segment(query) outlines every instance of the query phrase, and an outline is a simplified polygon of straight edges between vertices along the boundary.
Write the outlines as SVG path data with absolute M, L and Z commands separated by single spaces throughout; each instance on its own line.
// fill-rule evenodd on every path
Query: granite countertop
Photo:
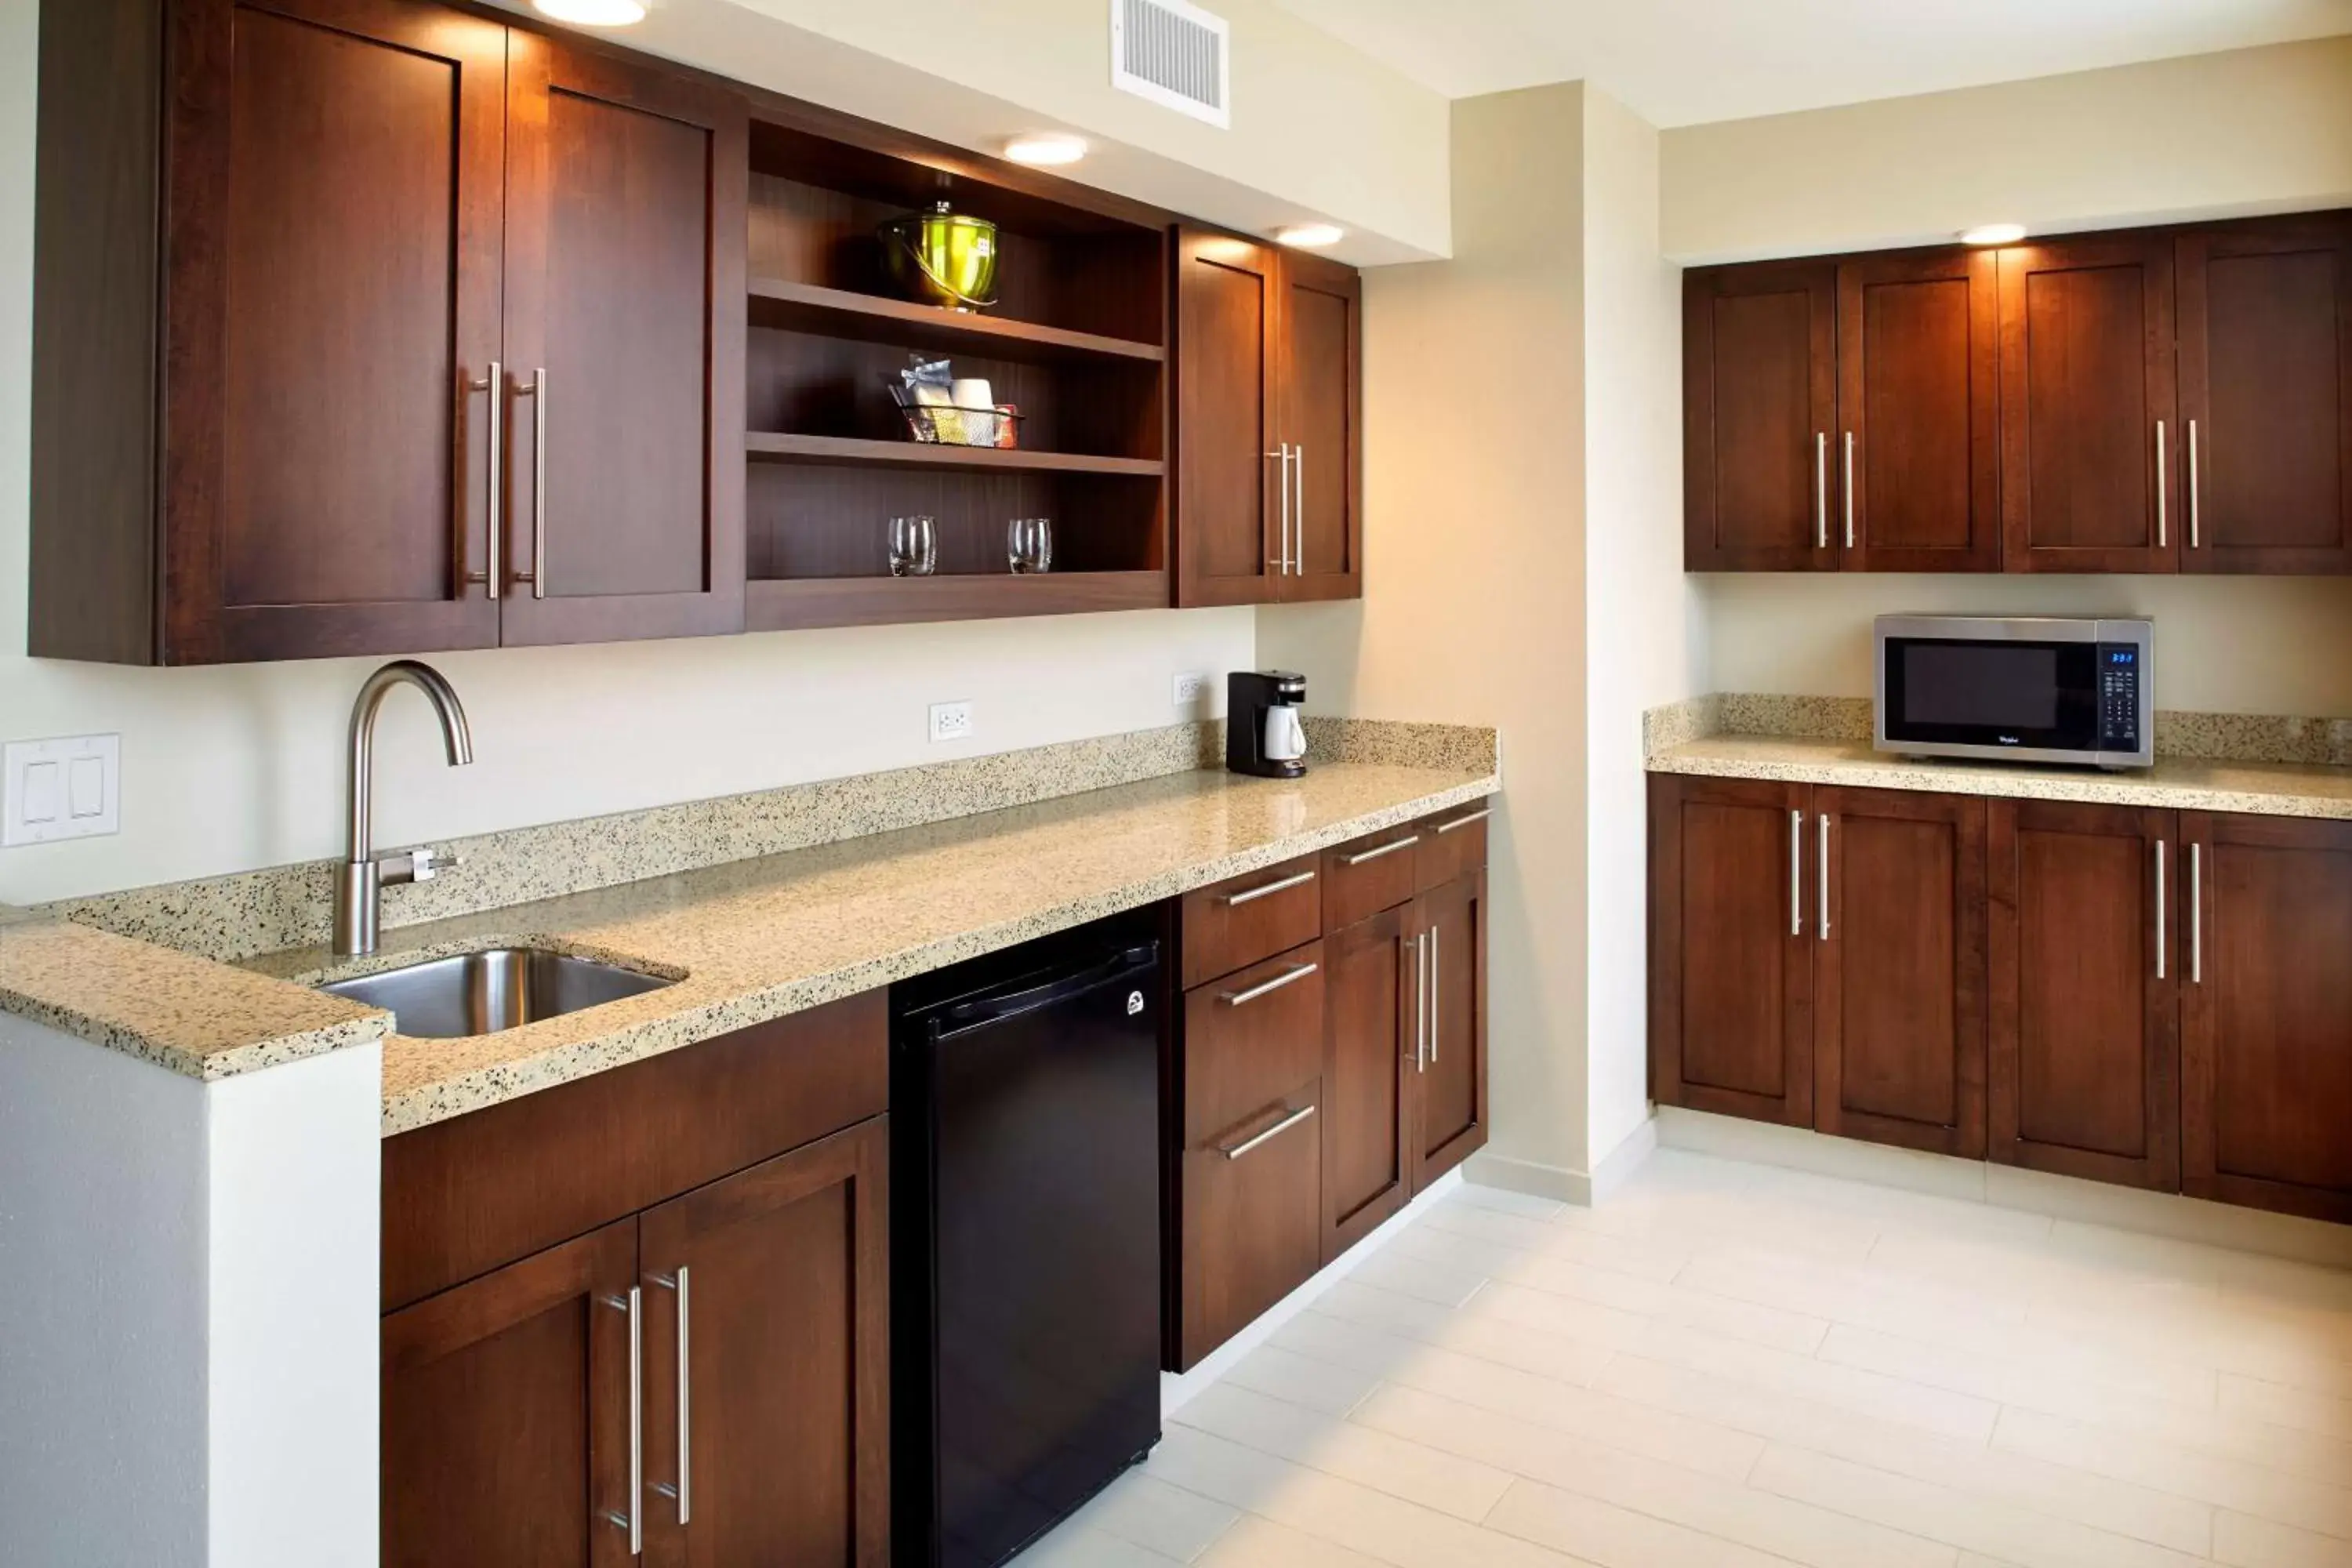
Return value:
M 149 1057 L 215 1037 L 243 1043 L 221 1053 L 217 1075 L 301 1053 L 277 1041 L 290 1020 L 307 1018 L 319 1049 L 383 1031 L 384 1016 L 320 995 L 309 984 L 453 953 L 513 944 L 551 946 L 681 979 L 663 989 L 492 1035 L 445 1041 L 383 1035 L 383 1134 L 391 1135 L 1232 877 L 1496 792 L 1494 771 L 1340 762 L 1320 765 L 1300 781 L 1257 780 L 1202 770 L 386 931 L 383 952 L 342 962 L 315 945 L 252 958 L 233 968 L 74 927 L 43 927 L 71 946 L 105 942 L 110 994 L 158 997 L 135 1021 Z M 0 987 L 22 984 L 8 961 L 9 931 L 0 939 Z
M 1866 742 L 1720 734 L 1664 747 L 1647 760 L 1653 773 L 1751 779 L 2314 818 L 2352 819 L 2352 769 L 2314 763 L 2281 763 L 2161 756 L 2154 767 L 2124 773 L 2006 763 L 1916 760 L 1878 752 Z

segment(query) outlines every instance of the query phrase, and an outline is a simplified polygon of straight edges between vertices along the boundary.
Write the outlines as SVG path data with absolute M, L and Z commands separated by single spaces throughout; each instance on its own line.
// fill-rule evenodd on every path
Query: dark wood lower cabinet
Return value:
M 2352 1220 L 2352 824 L 2190 813 L 2182 815 L 2179 835 L 2189 856 L 2183 889 L 2181 1186 L 2192 1194 L 2343 1222 Z
M 1808 785 L 1654 774 L 1650 783 L 1651 931 L 1651 1057 L 1654 1098 L 1660 1103 L 1801 1126 L 1813 1122 L 1812 957 L 1802 853 Z
M 1977 798 L 1824 786 L 1814 791 L 1812 816 L 1817 864 L 1814 990 L 1815 1045 L 1814 1125 L 1818 1131 L 1975 1159 L 1985 1155 L 1986 802 Z
M 878 1118 L 665 1204 L 641 1217 L 646 1347 L 647 1561 L 680 1568 L 797 1568 L 888 1563 L 887 1118 Z
M 384 1317 L 382 1331 L 382 1439 L 381 1559 L 386 1568 L 618 1568 L 631 1560 L 625 1520 L 628 1509 L 628 1294 L 637 1277 L 637 1223 L 630 1218 L 597 1230 Z
M 1412 1082 L 1413 1190 L 1421 1191 L 1486 1143 L 1488 1121 L 1486 1067 L 1486 963 L 1488 909 L 1484 870 L 1423 895 L 1413 906 L 1413 929 L 1428 951 L 1423 973 L 1426 990 L 1423 1056 Z
M 2163 1190 L 2179 1187 L 2178 965 L 2179 832 L 2174 814 L 2109 805 L 2004 800 L 1992 803 L 1990 820 L 1990 973 L 1989 1154 L 2000 1163 Z
M 1325 940 L 1328 968 L 1323 1074 L 1322 1174 L 1324 1219 L 1319 1261 L 1328 1263 L 1401 1208 L 1409 1195 L 1413 1166 L 1407 1154 L 1413 1066 L 1412 980 L 1416 948 L 1405 905 L 1398 905 L 1335 932 Z

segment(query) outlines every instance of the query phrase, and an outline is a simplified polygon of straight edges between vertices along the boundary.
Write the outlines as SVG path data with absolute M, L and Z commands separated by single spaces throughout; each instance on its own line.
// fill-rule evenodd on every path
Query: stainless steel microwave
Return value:
M 2148 620 L 1891 616 L 1875 620 L 1875 749 L 1903 754 L 2066 763 L 2116 769 L 2151 766 L 2154 761 L 2153 625 Z

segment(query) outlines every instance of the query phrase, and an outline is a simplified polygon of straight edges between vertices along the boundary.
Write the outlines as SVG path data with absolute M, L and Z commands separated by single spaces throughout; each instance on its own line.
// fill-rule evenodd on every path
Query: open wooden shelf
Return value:
M 927 577 L 846 577 L 750 581 L 747 584 L 746 629 L 753 631 L 1168 607 L 1169 576 L 1160 570 L 937 575 Z
M 1166 466 L 1160 460 L 851 437 L 751 431 L 746 437 L 751 460 L 838 465 L 894 467 L 952 471 L 1066 473 L 1157 479 L 1162 476 Z
M 948 353 L 971 352 L 1014 361 L 1109 360 L 1154 363 L 1165 361 L 1165 350 L 1155 344 L 1000 317 L 955 312 L 939 307 L 793 280 L 760 277 L 750 281 L 750 325 Z

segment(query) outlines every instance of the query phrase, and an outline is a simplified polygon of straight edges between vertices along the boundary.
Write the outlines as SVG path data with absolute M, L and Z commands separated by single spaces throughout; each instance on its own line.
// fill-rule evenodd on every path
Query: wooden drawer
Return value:
M 383 1307 L 395 1309 L 851 1125 L 887 1109 L 887 993 L 877 990 L 397 1135 L 383 1143 Z
M 1310 1079 L 1294 1087 L 1242 1125 L 1189 1142 L 1182 1156 L 1179 1317 L 1175 1360 L 1179 1370 L 1189 1369 L 1313 1275 L 1320 1262 L 1322 1152 L 1318 1118 L 1297 1113 L 1318 1105 L 1320 1080 Z
M 1483 869 L 1487 865 L 1487 829 L 1492 799 L 1471 802 L 1424 819 L 1416 826 L 1422 837 L 1415 853 L 1416 889 L 1426 892 Z
M 1189 988 L 1316 938 L 1322 931 L 1318 858 L 1309 856 L 1191 892 L 1182 898 L 1182 984 Z
M 1216 1138 L 1259 1113 L 1320 1071 L 1325 994 L 1324 946 L 1319 939 L 1189 993 L 1184 997 L 1184 1091 L 1185 1139 L 1188 1145 Z
M 1419 824 L 1402 824 L 1324 851 L 1323 931 L 1335 931 L 1412 899 L 1415 890 L 1415 855 L 1428 835 Z

